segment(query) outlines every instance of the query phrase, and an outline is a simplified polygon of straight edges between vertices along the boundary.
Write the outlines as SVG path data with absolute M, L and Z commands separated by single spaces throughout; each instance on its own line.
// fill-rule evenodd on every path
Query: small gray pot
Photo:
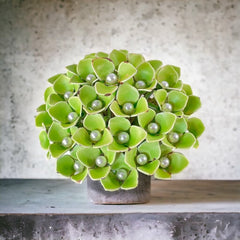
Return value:
M 134 189 L 130 190 L 119 190 L 111 192 L 109 191 L 104 190 L 103 186 L 101 185 L 100 181 L 95 181 L 91 180 L 88 176 L 87 181 L 88 195 L 91 201 L 92 202 L 96 204 L 137 204 L 146 203 L 150 201 L 150 199 L 151 177 L 140 173 L 139 174 L 138 186 Z

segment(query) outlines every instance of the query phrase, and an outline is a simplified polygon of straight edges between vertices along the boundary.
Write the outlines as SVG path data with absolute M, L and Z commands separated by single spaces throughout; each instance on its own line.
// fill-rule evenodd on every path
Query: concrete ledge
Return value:
M 134 237 L 145 237 L 149 239 L 159 239 L 163 240 L 174 239 L 184 239 L 188 240 L 195 239 L 228 239 L 234 240 L 240 239 L 240 181 L 152 181 L 151 203 L 140 205 L 95 205 L 89 202 L 87 196 L 86 185 L 78 185 L 66 180 L 0 180 L 0 240 L 34 239 L 67 239 L 105 239 L 130 239 Z

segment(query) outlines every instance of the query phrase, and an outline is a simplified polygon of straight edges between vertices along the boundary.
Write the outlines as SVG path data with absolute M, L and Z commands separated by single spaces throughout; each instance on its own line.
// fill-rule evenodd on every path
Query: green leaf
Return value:
M 102 185 L 106 191 L 115 191 L 119 189 L 121 185 L 119 181 L 117 179 L 115 175 L 111 172 L 110 172 L 107 177 L 104 177 L 106 178 L 100 180 Z
M 194 117 L 193 118 L 189 118 L 187 124 L 188 122 L 188 128 L 189 132 L 190 132 L 197 138 L 201 136 L 205 129 L 203 122 L 198 118 Z
M 77 143 L 82 145 L 88 147 L 92 146 L 92 141 L 91 143 L 89 134 L 85 128 L 79 128 L 74 134 L 72 137 L 73 140 L 77 142 Z
M 130 137 L 128 145 L 130 148 L 134 148 L 135 147 L 139 144 L 146 138 L 147 134 L 145 130 L 140 127 L 136 126 L 131 126 L 130 129 Z
M 82 183 L 88 174 L 87 168 L 85 168 L 84 171 L 76 174 L 71 177 L 72 181 L 79 183 Z
M 106 80 L 107 75 L 114 72 L 115 68 L 115 67 L 113 63 L 107 59 L 101 58 L 97 58 L 93 60 L 92 59 L 92 63 L 93 69 L 97 77 L 101 80 Z
M 69 113 L 73 112 L 73 111 L 69 105 L 65 102 L 59 102 L 57 103 L 53 106 L 49 108 L 49 114 L 54 118 L 62 123 L 68 123 L 68 118 L 67 118 Z
M 201 107 L 201 102 L 199 97 L 195 96 L 190 96 L 189 95 L 187 104 L 184 110 L 184 114 L 189 115 L 193 114 L 195 112 Z
M 73 167 L 74 163 L 74 161 L 70 155 L 66 155 L 64 156 L 63 156 L 57 159 L 57 172 L 63 175 L 64 176 L 69 177 L 73 175 L 75 171 Z
M 79 161 L 85 166 L 89 168 L 93 168 L 95 165 L 95 161 L 97 157 L 101 155 L 101 153 L 99 149 L 93 148 L 89 147 L 91 148 L 82 148 L 78 150 L 76 154 Z
M 137 153 L 137 148 L 135 148 L 131 149 L 132 150 L 126 152 L 125 154 L 125 158 L 124 160 L 127 165 L 132 168 L 136 168 L 136 163 L 135 161 Z
M 174 174 L 177 173 L 181 172 L 188 164 L 188 161 L 184 155 L 180 153 L 172 153 L 168 155 L 168 157 L 170 161 L 170 165 L 167 169 L 167 171 Z
M 167 91 L 163 89 L 158 89 L 160 90 L 154 91 L 154 95 L 155 99 L 159 106 L 160 108 L 161 106 L 165 101 L 167 97 Z
M 143 114 L 138 115 L 138 122 L 141 127 L 145 129 L 150 122 L 152 122 L 156 114 L 154 110 L 150 109 L 148 109 L 147 112 L 141 113 Z
M 169 86 L 170 87 L 174 86 L 176 83 L 179 77 L 179 76 L 175 69 L 170 65 L 166 65 L 162 67 L 161 67 L 158 72 L 157 71 L 156 77 L 159 83 L 162 83 L 160 82 L 164 81 L 168 82 Z
M 78 75 L 77 70 L 77 65 L 75 64 L 70 65 L 66 66 L 66 69 L 71 73 L 75 75 Z
M 175 132 L 179 133 L 183 133 L 186 132 L 187 128 L 187 121 L 183 118 L 177 118 L 172 131 Z
M 121 187 L 121 189 L 128 190 L 136 188 L 138 185 L 138 172 L 134 169 L 133 168 L 125 181 L 124 181 Z
M 158 113 L 155 117 L 156 124 L 157 123 L 158 123 L 160 127 L 160 132 L 161 134 L 169 132 L 173 127 L 175 123 L 176 119 L 176 116 L 174 114 L 167 112 L 160 112 L 162 113 Z
M 82 109 L 82 104 L 79 97 L 75 96 L 73 96 L 69 98 L 68 102 L 69 104 L 75 112 L 79 115 L 81 115 Z
M 53 87 L 56 93 L 60 94 L 64 94 L 69 91 L 72 92 L 74 91 L 74 85 L 70 83 L 70 78 L 66 77 L 68 76 L 62 75 L 54 82 Z
M 39 133 L 39 138 L 40 144 L 42 148 L 47 150 L 49 146 L 49 141 L 46 131 L 42 130 L 44 131 L 41 131 L 40 135 Z
M 173 106 L 173 110 L 174 112 L 183 110 L 185 107 L 188 101 L 188 96 L 181 92 L 180 91 L 172 90 L 173 91 L 169 92 L 168 97 L 168 102 Z
M 44 95 L 44 101 L 47 102 L 47 100 L 50 94 L 51 96 L 52 93 L 56 93 L 55 92 L 52 86 L 50 87 L 49 87 L 45 90 Z
M 82 103 L 86 108 L 90 105 L 92 101 L 94 101 L 97 97 L 97 95 L 94 87 L 88 85 L 84 85 L 80 90 L 79 92 L 79 96 Z
M 148 61 L 154 69 L 156 72 L 159 68 L 160 67 L 162 66 L 162 61 L 158 60 L 150 60 Z
M 140 80 L 144 81 L 145 82 L 147 86 L 151 84 L 155 75 L 155 71 L 151 64 L 149 62 L 145 62 L 143 63 L 137 67 L 137 72 L 135 76 L 134 77 L 137 81 Z
M 108 159 L 108 162 L 110 165 L 114 163 L 116 155 L 116 152 L 110 151 L 108 150 L 107 146 L 103 147 L 102 146 L 101 150 L 106 158 Z
M 53 142 L 62 142 L 62 141 L 65 137 L 69 137 L 70 135 L 69 131 L 66 129 L 62 128 L 60 124 L 55 122 L 54 121 L 49 129 L 48 135 L 49 139 Z
M 121 117 L 114 117 L 109 120 L 109 124 L 108 125 L 113 136 L 114 136 L 119 132 L 124 131 L 128 131 L 131 125 L 129 121 L 125 118 Z
M 92 65 L 92 59 L 84 59 L 80 61 L 77 66 L 77 72 L 79 75 L 81 79 L 85 80 L 88 75 L 90 74 L 94 74 L 94 71 Z
M 183 89 L 182 89 L 185 94 L 188 95 L 188 96 L 193 94 L 191 86 L 188 84 L 183 84 Z
M 84 127 L 88 130 L 90 131 L 97 130 L 102 131 L 106 127 L 105 122 L 101 114 L 96 114 L 92 115 L 87 115 L 84 120 L 83 123 Z
M 195 143 L 196 140 L 193 134 L 189 132 L 184 133 L 182 136 L 181 136 L 179 140 L 175 145 L 177 148 L 188 148 L 192 147 Z
M 63 74 L 57 74 L 53 76 L 48 79 L 48 83 L 49 82 L 52 84 Z
M 155 178 L 160 179 L 164 179 L 172 177 L 171 176 L 170 172 L 169 174 L 165 169 L 158 168 L 154 176 Z
M 146 175 L 152 175 L 156 172 L 159 167 L 160 162 L 159 160 L 155 160 L 153 161 L 148 163 L 142 166 L 137 167 L 138 171 L 139 171 Z
M 103 131 L 102 137 L 101 140 L 97 141 L 99 142 L 94 143 L 93 147 L 98 148 L 106 146 L 112 143 L 113 139 L 113 138 L 109 130 L 105 128 Z
M 119 104 L 119 105 L 123 105 L 125 103 L 133 103 L 133 104 L 137 102 L 139 97 L 139 93 L 137 89 L 129 84 L 125 83 L 119 87 L 117 94 L 117 97 L 116 97 Z
M 118 77 L 119 77 L 118 81 L 120 82 L 124 82 L 130 79 L 136 74 L 137 70 L 131 63 L 121 62 L 118 68 Z
M 120 51 L 114 49 L 109 55 L 109 57 L 113 62 L 116 67 L 122 62 L 126 61 L 127 59 L 126 55 Z
M 45 126 L 47 128 L 52 124 L 52 120 L 48 113 L 49 112 L 41 112 L 36 116 L 35 120 L 35 124 L 37 127 L 41 127 Z
M 61 145 L 62 144 L 56 143 L 52 143 L 54 144 L 50 144 L 49 148 L 50 154 L 51 152 L 52 157 L 57 158 L 59 157 L 69 150 L 69 148 L 66 148 Z
M 159 159 L 161 155 L 161 151 L 160 146 L 158 142 L 154 142 L 150 143 L 148 142 L 144 142 L 138 147 L 138 151 L 141 153 L 144 153 L 149 157 L 151 161 L 157 159 Z
M 92 180 L 100 180 L 100 179 L 105 177 L 109 174 L 111 167 L 109 166 L 105 166 L 107 167 L 97 168 L 89 169 L 88 171 L 89 175 Z
M 146 60 L 144 58 L 141 54 L 129 53 L 128 56 L 128 60 L 133 66 L 137 67 Z
M 105 84 L 101 82 L 97 82 L 95 85 L 95 89 L 97 93 L 97 94 L 102 95 L 110 95 L 116 91 L 118 87 L 119 86 L 114 85 L 110 85 L 108 86 Z

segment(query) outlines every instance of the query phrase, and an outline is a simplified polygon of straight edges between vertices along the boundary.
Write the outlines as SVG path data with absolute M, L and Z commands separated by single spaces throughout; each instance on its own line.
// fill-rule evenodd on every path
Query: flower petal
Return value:
M 173 106 L 173 110 L 174 112 L 183 110 L 185 107 L 188 101 L 188 96 L 181 92 L 176 90 L 171 90 L 173 91 L 169 92 L 168 97 L 168 102 Z
M 52 143 L 54 144 L 50 144 L 49 149 L 50 152 L 52 157 L 56 158 L 59 157 L 69 150 L 69 148 L 66 148 L 61 145 L 62 144 L 56 143 Z
M 177 152 L 173 153 L 172 153 L 168 155 L 168 157 L 170 160 L 170 164 L 168 168 L 166 170 L 169 172 L 174 174 L 177 173 L 181 172 L 188 164 L 188 161 L 184 155 L 180 153 L 175 153 Z
M 127 118 L 121 117 L 114 117 L 109 120 L 109 124 L 108 125 L 113 136 L 115 136 L 118 132 L 123 131 L 128 131 L 131 125 L 129 121 L 129 120 L 125 119 Z
M 137 173 L 136 169 L 132 169 L 125 181 L 123 183 L 121 187 L 121 189 L 128 190 L 136 188 L 138 184 L 138 171 Z
M 188 84 L 183 84 L 183 88 L 182 89 L 185 94 L 188 95 L 188 96 L 193 94 L 191 86 Z
M 128 60 L 133 66 L 137 67 L 142 63 L 145 61 L 145 60 L 143 56 L 144 55 L 133 53 L 129 53 L 128 56 Z
M 172 148 L 163 144 L 160 144 L 161 152 L 161 157 L 165 156 L 171 152 L 172 152 Z
M 90 74 L 94 74 L 94 71 L 92 65 L 92 60 L 90 59 L 84 59 L 80 61 L 77 66 L 77 73 L 79 74 L 80 78 L 85 80 L 88 75 Z
M 174 86 L 176 83 L 179 77 L 178 73 L 176 71 L 173 67 L 174 66 L 168 65 L 164 65 L 166 66 L 161 67 L 158 72 L 157 71 L 156 77 L 159 83 L 162 83 L 160 82 L 164 81 L 168 82 L 169 86 L 170 87 Z
M 188 124 L 188 128 L 189 132 L 190 132 L 197 138 L 201 136 L 205 129 L 204 125 L 200 119 L 195 117 L 191 118 L 189 118 L 187 122 Z
M 97 95 L 94 87 L 88 85 L 84 85 L 80 90 L 79 92 L 79 96 L 82 103 L 87 109 L 88 107 L 91 103 L 91 102 L 97 98 Z
M 69 72 L 73 74 L 74 75 L 78 75 L 77 70 L 77 65 L 75 64 L 70 65 L 66 66 L 66 68 L 68 71 Z
M 130 148 L 134 148 L 135 147 L 139 144 L 146 138 L 147 134 L 145 130 L 140 127 L 136 126 L 131 126 L 130 129 L 130 137 L 128 145 Z
M 159 160 L 155 160 L 153 161 L 148 163 L 142 166 L 137 167 L 138 171 L 139 171 L 146 175 L 152 175 L 156 172 L 159 167 L 160 162 Z
M 118 74 L 119 78 L 118 81 L 120 82 L 124 82 L 130 79 L 136 74 L 137 70 L 131 63 L 121 62 L 118 68 Z
M 147 134 L 146 141 L 150 143 L 154 142 L 158 142 L 163 139 L 165 135 L 163 134 L 159 134 L 153 135 Z
M 154 91 L 154 95 L 155 99 L 159 106 L 160 108 L 161 106 L 165 101 L 167 97 L 167 91 L 163 89 L 158 89 L 160 90 Z
M 125 83 L 121 85 L 120 86 L 117 93 L 117 97 L 116 97 L 119 104 L 122 105 L 125 103 L 133 103 L 133 104 L 137 102 L 139 97 L 139 93 L 137 89 L 129 84 L 127 83 Z
M 177 148 L 188 148 L 192 147 L 195 143 L 196 140 L 193 134 L 189 132 L 184 133 L 182 136 L 181 136 L 179 140 L 175 145 Z
M 77 174 L 71 176 L 71 180 L 77 183 L 82 183 L 87 176 L 88 174 L 87 168 L 85 168 L 84 171 Z
M 69 137 L 70 135 L 69 131 L 63 128 L 62 128 L 60 124 L 56 122 L 53 122 L 50 128 L 49 127 L 48 135 L 49 139 L 53 142 L 60 142 L 60 144 L 65 137 Z
M 105 166 L 107 167 L 97 168 L 89 169 L 88 171 L 89 175 L 92 180 L 100 180 L 101 178 L 105 178 L 109 173 L 111 169 L 111 167 L 109 166 Z
M 172 177 L 171 176 L 171 174 L 167 172 L 167 170 L 159 168 L 158 168 L 154 175 L 155 178 L 160 179 L 164 179 Z
M 74 163 L 74 162 L 73 158 L 69 155 L 64 155 L 66 156 L 63 156 L 57 159 L 57 165 L 56 169 L 58 173 L 62 174 L 64 176 L 69 177 L 73 175 L 75 171 L 73 167 Z
M 73 140 L 79 144 L 83 145 L 84 146 L 88 147 L 92 146 L 92 141 L 91 143 L 89 134 L 85 128 L 79 128 L 74 134 L 72 137 Z
M 115 116 L 118 117 L 127 117 L 127 118 L 131 116 L 129 115 L 125 115 L 127 114 L 123 113 L 118 103 L 116 102 L 118 101 L 113 101 L 111 105 L 110 104 L 110 109 Z
M 187 128 L 187 121 L 183 118 L 177 118 L 173 128 L 172 130 L 173 132 L 182 133 L 186 132 Z
M 47 102 L 50 106 L 52 106 L 59 102 L 64 101 L 63 97 L 62 97 L 59 95 L 55 93 L 52 94 L 48 97 Z
M 41 127 L 45 126 L 46 128 L 50 127 L 53 121 L 52 120 L 48 113 L 49 112 L 43 111 L 45 112 L 41 112 L 36 116 L 35 120 L 35 124 L 37 127 Z
M 128 147 L 123 145 L 119 144 L 113 139 L 113 142 L 112 143 L 108 145 L 108 150 L 116 152 L 124 152 L 128 150 Z
M 48 79 L 48 82 L 52 84 L 62 75 L 64 74 L 57 74 L 53 76 Z
M 147 111 L 139 115 L 138 116 L 138 122 L 141 127 L 145 129 L 150 122 L 152 122 L 152 121 L 154 118 L 156 114 L 154 110 L 150 109 L 147 110 Z
M 49 108 L 49 114 L 54 118 L 62 123 L 68 123 L 68 114 L 72 112 L 73 112 L 73 111 L 69 105 L 65 102 L 59 102 L 57 103 L 53 106 Z
M 105 128 L 103 132 L 101 140 L 97 142 L 93 145 L 94 148 L 98 148 L 106 146 L 112 143 L 113 142 L 113 138 L 109 130 Z
M 71 91 L 71 93 L 74 89 L 74 85 L 70 83 L 70 78 L 62 74 L 54 83 L 53 86 L 55 92 L 59 94 L 63 94 L 69 91 Z
M 150 60 L 148 61 L 154 69 L 156 72 L 159 68 L 160 67 L 162 66 L 162 61 L 158 60 Z
M 40 144 L 43 149 L 47 150 L 49 146 L 49 141 L 48 136 L 46 132 L 46 130 L 45 132 L 44 130 L 40 132 L 39 137 Z
M 145 97 L 142 96 L 138 101 L 136 106 L 135 111 L 131 116 L 136 116 L 145 112 L 148 110 L 148 103 Z
M 46 103 L 48 98 L 51 94 L 55 93 L 55 92 L 52 86 L 50 87 L 49 87 L 45 90 L 44 95 L 44 100 Z
M 86 129 L 90 131 L 97 130 L 102 131 L 106 127 L 105 122 L 101 114 L 95 114 L 93 115 L 87 115 L 84 119 L 83 124 Z
M 95 161 L 98 156 L 100 156 L 101 153 L 99 149 L 93 148 L 89 147 L 91 148 L 82 148 L 78 150 L 76 154 L 79 161 L 85 166 L 89 168 L 91 168 L 95 166 Z
M 109 57 L 113 62 L 116 67 L 122 62 L 126 61 L 127 59 L 126 54 L 122 53 L 122 52 L 115 49 L 109 54 Z
M 108 164 L 112 165 L 114 163 L 116 155 L 116 152 L 110 151 L 108 150 L 107 146 L 103 147 L 102 146 L 101 150 L 106 158 L 107 158 L 108 162 Z
M 108 74 L 113 73 L 115 69 L 114 63 L 107 59 L 103 58 L 95 58 L 97 59 L 93 59 L 92 62 L 93 69 L 97 77 L 101 80 L 105 81 Z
M 176 120 L 176 116 L 172 113 L 166 112 L 160 112 L 162 113 L 158 113 L 155 117 L 155 121 L 160 125 L 160 132 L 161 134 L 169 132 L 174 126 Z
M 114 85 L 110 85 L 108 86 L 101 82 L 97 82 L 95 85 L 95 89 L 97 93 L 97 94 L 102 95 L 110 95 L 116 91 L 118 87 L 119 86 Z
M 158 142 L 154 142 L 150 143 L 145 141 L 146 142 L 144 142 L 138 147 L 138 151 L 141 153 L 145 153 L 150 159 L 152 161 L 156 159 L 160 158 L 161 154 L 161 151 L 160 146 Z
M 75 96 L 73 96 L 69 98 L 68 102 L 69 104 L 75 112 L 79 115 L 81 115 L 82 109 L 82 104 L 79 97 Z
M 109 57 L 108 56 L 108 53 L 102 52 L 97 52 L 96 55 L 96 57 L 105 58 Z
M 119 189 L 121 185 L 119 181 L 117 179 L 115 175 L 111 171 L 106 177 L 100 180 L 103 187 L 106 191 L 115 191 Z
M 124 160 L 127 165 L 132 168 L 136 168 L 136 164 L 135 160 L 137 153 L 137 148 L 134 148 L 129 151 L 125 152 L 125 158 Z
M 184 114 L 189 115 L 190 115 L 197 111 L 201 106 L 201 102 L 199 97 L 195 96 L 191 95 L 193 96 L 189 96 L 188 99 L 186 106 L 184 110 Z
M 155 90 L 155 88 L 157 84 L 157 80 L 155 79 L 154 78 L 152 82 L 148 87 L 144 88 L 140 88 L 137 90 L 145 92 L 151 92 L 154 88 Z
M 144 62 L 137 67 L 137 72 L 135 76 L 134 77 L 137 81 L 140 80 L 144 81 L 145 82 L 147 86 L 151 84 L 155 75 L 155 71 L 151 64 L 148 62 Z

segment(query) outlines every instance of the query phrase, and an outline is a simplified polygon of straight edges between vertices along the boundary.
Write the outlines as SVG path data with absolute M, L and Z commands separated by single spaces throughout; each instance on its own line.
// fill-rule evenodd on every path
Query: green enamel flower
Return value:
M 110 119 L 109 124 L 109 128 L 111 133 L 113 137 L 113 140 L 111 144 L 109 144 L 108 149 L 112 151 L 121 152 L 123 152 L 135 147 L 139 144 L 145 139 L 147 134 L 145 130 L 138 126 L 132 125 L 132 127 L 130 121 L 123 117 L 115 117 Z
M 145 141 L 137 147 L 126 152 L 125 157 L 125 161 L 130 167 L 135 168 L 140 172 L 147 175 L 153 175 L 159 167 L 160 162 L 159 159 L 161 155 L 161 151 L 160 146 L 158 142 L 154 142 L 150 143 Z
M 146 98 L 142 96 L 140 98 L 140 95 L 137 89 L 129 84 L 128 83 L 124 83 L 119 87 L 115 101 L 113 101 L 110 107 L 111 110 L 115 116 L 129 117 L 133 117 L 145 112 L 148 110 L 148 104 Z
M 98 148 L 111 144 L 113 140 L 113 138 L 110 132 L 106 127 L 106 125 L 102 115 L 98 114 L 93 114 L 95 115 L 88 115 L 84 118 L 83 125 L 85 127 L 82 127 L 76 130 L 76 131 L 73 135 L 73 140 L 79 144 L 85 147 L 89 147 Z
M 118 153 L 115 162 L 111 165 L 111 170 L 105 178 L 101 179 L 101 183 L 105 190 L 108 191 L 115 191 L 120 189 L 129 190 L 137 187 L 138 183 L 138 173 L 136 169 L 132 168 L 129 167 L 124 161 L 124 154 L 122 153 Z

